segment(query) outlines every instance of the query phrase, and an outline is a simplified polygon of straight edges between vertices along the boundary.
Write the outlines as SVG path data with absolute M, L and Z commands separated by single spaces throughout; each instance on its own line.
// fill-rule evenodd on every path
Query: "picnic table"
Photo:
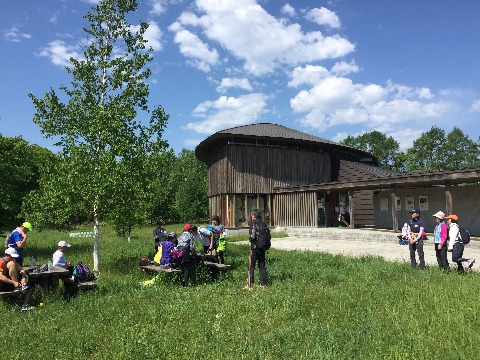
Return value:
M 168 274 L 171 274 L 181 272 L 181 270 L 176 268 L 166 267 L 162 265 L 156 265 L 150 264 L 152 265 L 148 265 L 140 266 L 140 268 L 142 268 L 145 272 L 145 270 L 153 272 L 164 272 Z
M 218 263 L 214 255 L 210 254 L 197 253 L 197 256 L 203 261 L 204 265 L 205 265 L 211 268 L 214 268 L 221 271 L 227 270 L 231 269 L 232 265 L 228 264 L 224 264 Z

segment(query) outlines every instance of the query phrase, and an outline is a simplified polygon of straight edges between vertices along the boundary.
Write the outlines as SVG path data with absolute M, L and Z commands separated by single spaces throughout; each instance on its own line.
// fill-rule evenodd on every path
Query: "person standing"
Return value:
M 349 215 L 345 205 L 346 204 L 340 203 L 339 210 L 339 221 L 341 226 L 342 224 L 342 223 L 347 227 L 349 227 Z
M 188 286 L 190 277 L 194 285 L 196 280 L 195 277 L 196 266 L 195 251 L 195 239 L 193 233 L 193 226 L 190 224 L 185 224 L 183 229 L 183 233 L 179 236 L 178 240 L 178 244 L 177 248 L 182 250 L 183 255 L 180 261 L 180 268 L 182 272 L 182 286 Z
M 411 213 L 411 219 L 409 223 L 410 230 L 409 237 L 409 249 L 410 253 L 411 265 L 413 268 L 417 268 L 416 256 L 416 252 L 418 253 L 419 261 L 419 265 L 420 269 L 425 269 L 424 251 L 423 249 L 424 229 L 425 227 L 423 222 L 420 218 L 420 213 L 419 209 L 414 208 L 408 212 Z
M 251 289 L 254 283 L 254 271 L 257 261 L 260 275 L 260 286 L 265 288 L 267 277 L 265 260 L 266 262 L 266 250 L 260 246 L 258 246 L 258 242 L 260 234 L 259 231 L 260 227 L 263 223 L 260 212 L 257 208 L 251 211 L 251 225 L 249 230 L 250 240 L 250 249 L 249 258 L 248 273 L 247 284 L 244 289 Z
M 153 231 L 154 242 L 155 250 L 155 254 L 157 254 L 159 247 L 161 244 L 166 238 L 166 230 L 161 226 L 163 225 L 162 221 L 157 221 L 157 226 Z
M 458 273 L 463 274 L 464 272 L 463 262 L 467 262 L 469 264 L 467 266 L 470 270 L 475 262 L 475 259 L 471 259 L 463 258 L 464 244 L 463 244 L 458 223 L 458 215 L 452 214 L 444 218 L 447 219 L 449 227 L 449 238 L 448 251 L 452 253 L 452 261 L 457 264 L 457 269 Z
M 8 243 L 7 241 L 7 246 L 15 249 L 19 256 L 16 259 L 16 263 L 23 267 L 24 252 L 24 248 L 27 242 L 27 235 L 29 231 L 33 231 L 33 228 L 30 222 L 24 222 L 21 226 L 16 228 L 9 236 Z
M 437 225 L 434 230 L 434 242 L 435 252 L 438 264 L 441 270 L 449 270 L 449 265 L 447 257 L 447 245 L 448 231 L 448 227 L 445 221 L 445 214 L 441 211 L 439 211 L 433 215 L 435 217 Z

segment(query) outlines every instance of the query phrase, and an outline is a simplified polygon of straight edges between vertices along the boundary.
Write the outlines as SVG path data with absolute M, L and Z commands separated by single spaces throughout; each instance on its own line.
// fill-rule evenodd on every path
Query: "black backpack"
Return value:
M 256 242 L 257 249 L 269 250 L 271 246 L 271 236 L 270 231 L 267 225 L 263 222 L 259 223 L 256 223 L 254 227 L 256 232 L 257 237 Z
M 465 228 L 461 227 L 459 227 L 459 233 L 461 240 L 461 241 L 464 245 L 469 243 L 470 241 L 470 233 Z

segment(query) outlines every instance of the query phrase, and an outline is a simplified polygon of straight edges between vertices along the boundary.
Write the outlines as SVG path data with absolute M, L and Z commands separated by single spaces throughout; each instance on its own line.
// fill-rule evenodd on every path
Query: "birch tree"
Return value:
M 130 197 L 135 190 L 135 181 L 129 181 L 129 175 L 137 176 L 147 155 L 165 150 L 168 145 L 161 137 L 168 118 L 161 105 L 150 109 L 148 105 L 149 88 L 146 81 L 152 73 L 146 65 L 153 59 L 144 36 L 149 24 L 141 21 L 139 26 L 133 26 L 127 20 L 126 15 L 137 10 L 138 2 L 134 0 L 103 0 L 84 17 L 90 23 L 84 30 L 87 36 L 83 46 L 83 59 L 70 58 L 71 64 L 65 68 L 72 77 L 71 86 L 60 86 L 60 95 L 52 88 L 40 99 L 30 93 L 35 109 L 34 122 L 39 125 L 44 136 L 59 139 L 57 144 L 62 150 L 63 161 L 68 162 L 72 172 L 61 174 L 63 184 L 68 184 L 74 193 L 90 205 L 94 226 L 93 257 L 95 271 L 99 272 L 99 229 L 103 215 L 116 206 L 115 196 Z M 112 190 L 118 189 L 116 182 L 120 178 L 131 187 L 120 195 Z M 146 118 L 145 123 L 139 119 L 139 112 Z

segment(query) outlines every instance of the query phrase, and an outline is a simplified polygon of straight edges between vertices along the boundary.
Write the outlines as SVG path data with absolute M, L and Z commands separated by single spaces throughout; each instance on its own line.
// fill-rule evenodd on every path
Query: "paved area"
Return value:
M 340 254 L 350 256 L 359 256 L 370 255 L 379 256 L 390 261 L 397 261 L 410 263 L 409 251 L 408 246 L 396 243 L 371 241 L 347 240 L 330 240 L 314 238 L 285 237 L 287 238 L 272 238 L 272 248 L 286 250 L 304 250 L 325 252 L 333 254 Z M 472 246 L 465 245 L 464 257 L 479 259 L 475 264 L 471 270 L 480 271 L 480 248 Z M 433 243 L 429 242 L 424 245 L 425 259 L 427 266 L 437 266 Z M 451 264 L 451 252 L 448 257 Z

